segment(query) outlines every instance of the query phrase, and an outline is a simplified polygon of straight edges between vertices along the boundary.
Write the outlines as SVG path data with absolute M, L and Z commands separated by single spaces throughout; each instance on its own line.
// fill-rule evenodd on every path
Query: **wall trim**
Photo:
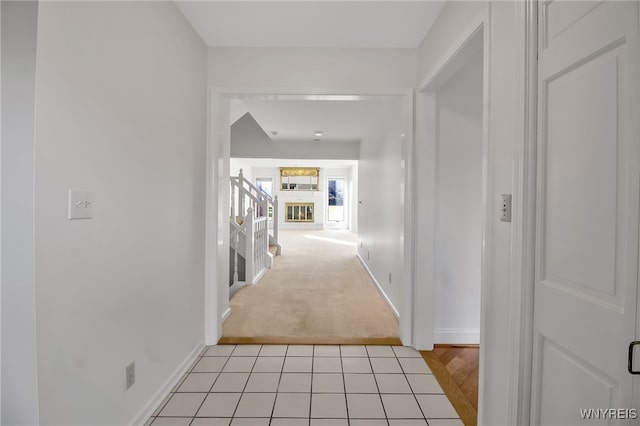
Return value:
M 135 426 L 143 426 L 151 416 L 169 394 L 173 388 L 177 385 L 179 381 L 203 351 L 205 346 L 203 339 L 196 344 L 194 348 L 180 364 L 176 369 L 144 407 L 133 419 L 129 424 Z
M 302 223 L 284 222 L 280 222 L 279 225 L 280 230 L 299 230 L 303 231 L 306 230 L 310 231 L 317 230 L 322 230 L 325 228 L 323 223 L 314 222 L 312 223 Z
M 231 314 L 231 311 L 230 307 L 228 307 L 223 314 L 221 318 L 221 322 L 223 323 L 229 318 Z
M 533 318 L 535 259 L 536 200 L 537 150 L 537 39 L 538 35 L 537 20 L 538 0 L 526 0 L 516 5 L 516 14 L 517 26 L 521 29 L 515 42 L 522 47 L 522 55 L 517 58 L 516 77 L 518 104 L 522 106 L 518 119 L 517 128 L 523 131 L 514 139 L 513 180 L 513 218 L 511 234 L 511 254 L 512 262 L 510 279 L 512 283 L 509 302 L 509 321 L 510 325 L 509 342 L 509 394 L 507 420 L 509 424 L 530 424 L 533 341 Z
M 490 308 L 491 272 L 493 243 L 492 234 L 494 214 L 491 184 L 493 177 L 491 154 L 492 150 L 491 127 L 490 128 L 492 113 L 489 98 L 491 91 L 491 63 L 492 41 L 491 2 L 487 2 L 483 12 L 471 20 L 469 24 L 451 44 L 436 64 L 424 74 L 418 85 L 418 96 L 417 103 L 422 106 L 421 120 L 415 120 L 419 135 L 416 145 L 421 146 L 424 152 L 420 157 L 423 163 L 416 168 L 425 170 L 430 181 L 421 182 L 421 189 L 426 187 L 433 194 L 426 194 L 427 200 L 431 201 L 437 190 L 435 184 L 437 178 L 432 171 L 434 154 L 436 149 L 437 125 L 433 126 L 435 120 L 437 91 L 441 85 L 464 60 L 468 51 L 480 46 L 475 36 L 482 35 L 483 65 L 483 117 L 482 168 L 482 270 L 481 274 L 480 351 L 478 407 L 478 424 L 484 424 L 484 408 L 485 364 L 487 349 L 485 344 L 487 312 Z M 415 334 L 424 336 L 419 342 L 420 347 L 430 349 L 436 339 L 433 314 L 434 298 L 434 274 L 433 254 L 436 250 L 433 245 L 426 244 L 422 251 L 429 254 L 415 253 L 422 256 L 423 266 L 416 261 L 416 267 L 423 269 L 423 275 L 418 278 L 423 287 L 422 297 L 415 301 L 414 311 L 419 312 L 417 307 L 423 307 L 422 321 L 416 321 Z M 433 203 L 428 201 L 421 213 L 426 216 L 425 234 L 433 237 L 435 228 L 435 215 Z M 424 123 L 433 124 L 429 126 Z
M 371 271 L 368 266 L 358 252 L 357 256 L 360 261 L 370 277 L 374 283 L 377 289 L 391 310 L 395 317 L 399 320 L 400 316 L 398 311 L 393 304 Z
M 418 85 L 418 90 L 422 92 L 427 91 L 436 91 L 439 85 L 437 81 L 438 77 L 443 74 L 446 69 L 454 62 L 455 58 L 463 52 L 470 42 L 478 32 L 483 31 L 486 26 L 488 19 L 488 14 L 487 12 L 475 19 L 464 29 L 459 37 L 451 46 L 441 59 L 424 77 Z
M 436 328 L 434 331 L 434 344 L 480 344 L 480 328 L 473 329 L 459 328 Z

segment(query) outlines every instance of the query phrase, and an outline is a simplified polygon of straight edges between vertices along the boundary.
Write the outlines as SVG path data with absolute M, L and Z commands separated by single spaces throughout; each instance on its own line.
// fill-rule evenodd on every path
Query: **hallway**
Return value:
M 223 342 L 235 342 L 250 338 L 257 342 L 295 343 L 299 342 L 334 343 L 352 342 L 356 339 L 376 339 L 382 343 L 386 339 L 398 339 L 398 322 L 379 293 L 356 255 L 356 235 L 347 231 L 324 230 L 320 231 L 281 231 L 282 256 L 276 257 L 274 266 L 257 285 L 242 288 L 230 301 L 231 317 L 223 324 Z

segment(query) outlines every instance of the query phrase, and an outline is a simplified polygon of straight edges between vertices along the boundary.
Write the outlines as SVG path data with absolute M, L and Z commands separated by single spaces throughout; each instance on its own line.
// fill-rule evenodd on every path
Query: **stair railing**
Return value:
M 269 216 L 269 208 L 272 209 L 273 214 L 269 221 L 273 223 L 273 228 L 268 230 L 270 237 L 270 244 L 278 245 L 279 224 L 278 217 L 278 200 L 277 196 L 273 197 L 258 188 L 245 178 L 241 168 L 237 177 L 231 177 L 231 217 L 238 219 L 245 216 L 248 206 L 253 209 L 256 218 Z
M 259 217 L 255 217 L 253 209 L 249 207 L 246 215 L 242 221 L 237 220 L 230 234 L 230 240 L 231 246 L 234 251 L 233 264 L 233 285 L 239 282 L 238 266 L 240 246 L 240 237 L 244 232 L 245 240 L 244 254 L 245 260 L 245 282 L 248 284 L 256 284 L 271 266 L 271 258 L 268 253 L 269 242 L 268 235 L 268 218 L 265 216 Z
M 231 189 L 231 221 L 233 225 L 230 235 L 230 246 L 234 250 L 233 259 L 233 284 L 237 284 L 239 280 L 238 273 L 238 258 L 240 250 L 240 238 L 244 235 L 245 280 L 246 284 L 255 284 L 272 265 L 272 257 L 269 252 L 269 244 L 277 244 L 278 226 L 278 202 L 277 197 L 273 198 L 244 178 L 242 169 L 237 177 L 230 177 Z M 269 220 L 269 207 L 273 208 L 273 234 L 270 233 Z

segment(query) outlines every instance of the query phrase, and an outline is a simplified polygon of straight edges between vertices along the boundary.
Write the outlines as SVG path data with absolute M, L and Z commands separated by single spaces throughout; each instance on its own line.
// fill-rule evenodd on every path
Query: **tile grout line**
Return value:
M 249 378 L 250 378 L 254 368 L 255 368 L 255 364 L 256 364 L 263 345 L 260 345 L 260 347 L 256 355 L 255 359 L 248 376 L 242 391 L 241 390 L 240 397 L 237 403 L 233 413 L 231 417 L 230 423 L 232 423 L 234 419 L 238 409 L 240 403 L 245 393 L 246 388 L 248 384 Z M 237 348 L 239 346 L 236 346 L 236 350 Z M 235 353 L 235 348 L 234 351 Z
M 428 426 L 428 422 L 426 416 L 426 415 L 420 404 L 414 391 L 407 377 L 406 378 L 407 374 L 403 366 L 396 354 L 396 359 L 402 371 L 406 381 L 408 383 L 413 395 L 417 405 L 421 412 L 425 421 Z M 425 364 L 426 366 L 426 361 L 422 360 Z
M 220 377 L 224 368 L 227 364 L 231 358 L 232 353 L 235 352 L 235 345 L 231 352 L 227 357 L 227 359 L 224 364 L 221 368 L 212 384 L 211 385 L 203 400 L 200 404 L 198 408 L 195 412 L 189 424 L 190 426 L 194 422 L 198 413 L 199 412 L 210 394 L 213 387 Z M 209 347 L 207 347 L 205 352 L 208 351 Z M 191 369 L 190 371 L 186 374 L 191 374 Z M 203 356 L 199 358 L 202 360 Z M 194 367 L 195 369 L 195 364 Z
M 378 391 L 378 395 L 383 411 L 388 426 L 389 424 L 389 419 L 387 415 L 385 406 L 381 396 L 380 389 L 377 380 L 376 374 L 373 368 L 373 366 L 371 360 L 371 356 L 370 356 L 368 347 L 365 344 L 365 350 L 367 353 L 367 358 L 369 361 L 370 366 L 372 371 L 372 375 Z
M 284 366 L 287 358 L 289 347 L 289 345 L 286 345 L 285 352 L 283 359 L 283 360 L 276 390 L 276 396 L 275 394 L 274 402 L 269 420 L 269 425 L 272 423 L 273 417 L 275 410 L 275 406 L 277 402 L 279 393 L 279 387 L 281 383 L 282 379 L 282 376 L 284 372 Z
M 311 422 L 312 411 L 313 397 L 313 393 L 314 375 L 315 353 L 315 351 L 316 345 L 312 345 L 312 355 L 311 360 L 312 364 L 311 367 L 311 383 L 309 403 L 309 414 L 308 425 L 310 426 Z
M 347 396 L 345 378 L 342 353 L 342 345 L 338 345 L 339 355 L 340 355 L 341 371 L 341 375 L 343 383 L 344 395 L 344 400 L 346 408 L 347 421 L 347 425 L 350 426 L 351 424 L 350 420 L 348 403 Z

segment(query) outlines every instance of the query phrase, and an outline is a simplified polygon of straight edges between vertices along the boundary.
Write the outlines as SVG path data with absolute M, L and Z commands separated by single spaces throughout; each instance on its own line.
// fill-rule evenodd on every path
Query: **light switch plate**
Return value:
M 84 191 L 69 190 L 68 198 L 69 202 L 68 209 L 68 219 L 88 219 L 92 218 L 92 193 Z
M 511 222 L 512 210 L 512 194 L 501 194 L 501 206 L 500 210 L 501 214 L 500 220 L 503 222 Z

